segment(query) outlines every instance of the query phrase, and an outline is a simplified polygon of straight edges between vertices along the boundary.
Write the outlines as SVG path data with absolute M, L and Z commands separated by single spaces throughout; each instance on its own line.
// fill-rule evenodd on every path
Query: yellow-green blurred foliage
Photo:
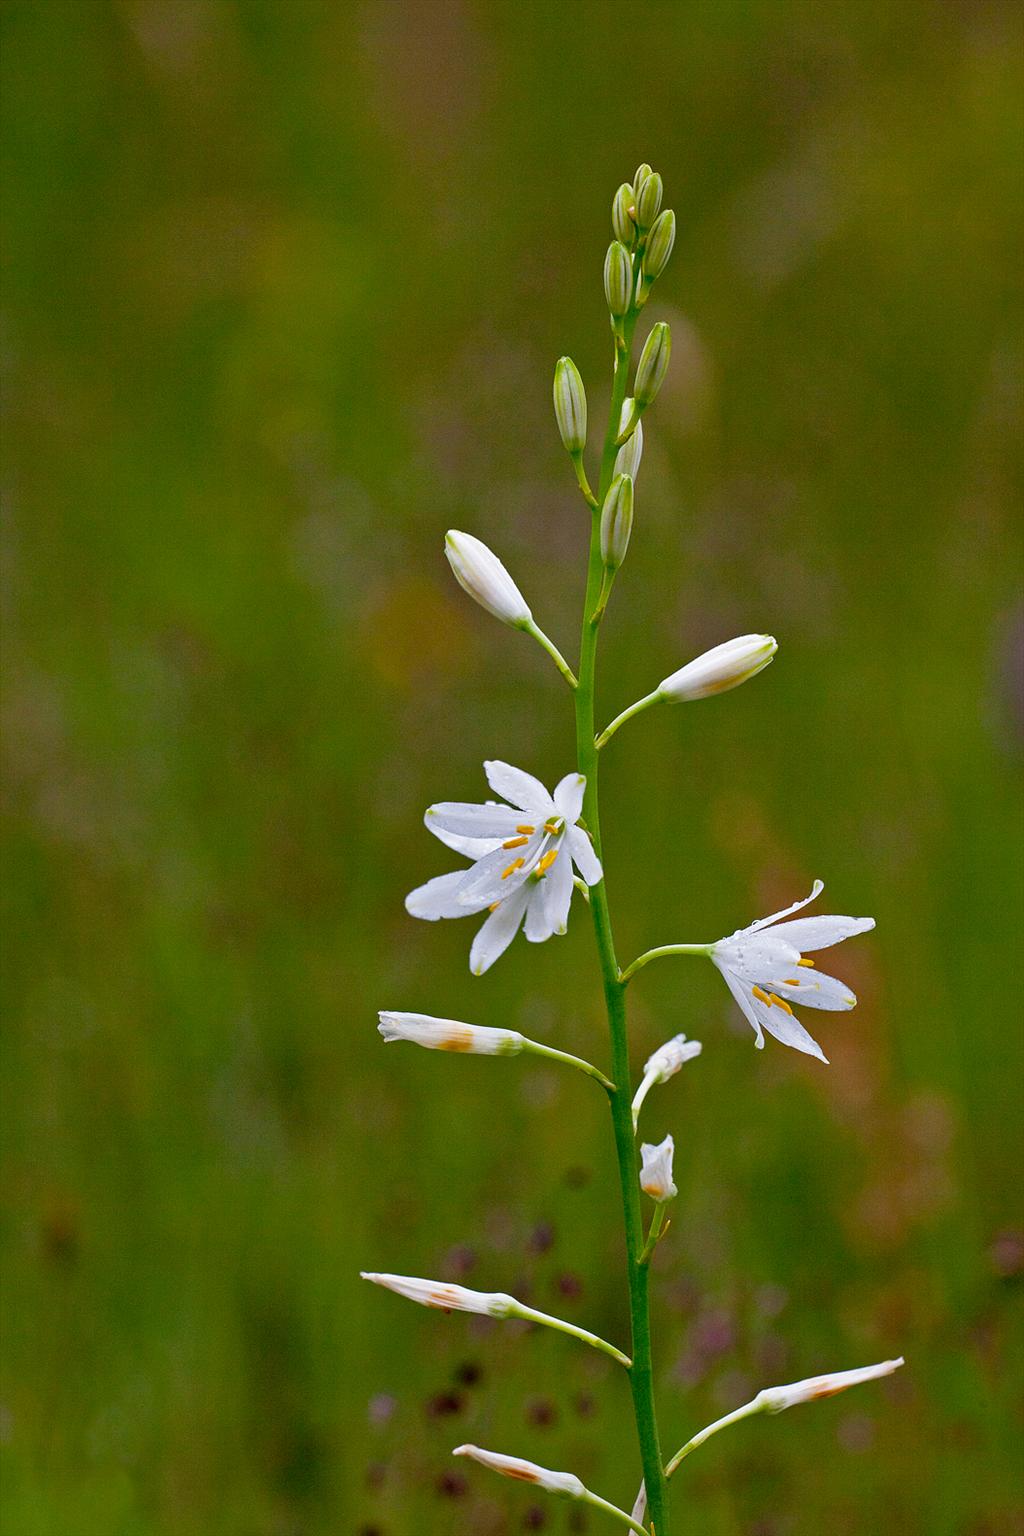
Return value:
M 906 1353 L 900 1378 L 723 1435 L 683 1469 L 675 1496 L 681 1531 L 714 1536 L 1019 1534 L 1020 1221 L 1019 714 L 1018 503 L 1020 30 L 1012 0 L 696 0 L 612 5 L 599 0 L 8 0 L 3 8 L 6 687 L 4 1530 L 11 1536 L 332 1536 L 582 1530 L 571 1511 L 448 1458 L 465 1438 L 571 1470 L 626 1504 L 638 1475 L 626 1386 L 612 1365 L 565 1340 L 428 1314 L 358 1282 L 359 1266 L 450 1277 L 515 1292 L 623 1341 L 626 1324 L 615 1175 L 601 1092 L 560 1070 L 383 1047 L 373 1028 L 380 1005 L 510 1025 L 604 1061 L 592 939 L 581 907 L 566 939 L 516 948 L 481 982 L 466 970 L 471 924 L 416 924 L 402 911 L 405 890 L 452 864 L 419 820 L 431 799 L 480 797 L 482 759 L 502 755 L 553 782 L 573 761 L 569 699 L 542 652 L 475 609 L 451 581 L 440 547 L 446 526 L 470 529 L 501 553 L 552 637 L 571 651 L 581 598 L 585 516 L 550 417 L 553 360 L 573 354 L 601 419 L 610 355 L 600 276 L 613 189 L 645 157 L 662 170 L 680 236 L 651 312 L 675 329 L 671 377 L 650 418 L 632 545 L 605 625 L 599 712 L 604 720 L 703 647 L 748 629 L 779 636 L 777 664 L 734 696 L 643 715 L 607 750 L 606 856 L 621 952 L 727 932 L 827 879 L 826 910 L 875 913 L 878 932 L 835 953 L 862 1006 L 813 1019 L 832 1067 L 754 1043 L 711 968 L 690 960 L 652 966 L 633 987 L 634 1062 L 672 1031 L 704 1039 L 704 1057 L 651 1099 L 648 1131 L 675 1132 L 680 1195 L 653 1281 L 663 1423 L 670 1448 L 759 1386 Z

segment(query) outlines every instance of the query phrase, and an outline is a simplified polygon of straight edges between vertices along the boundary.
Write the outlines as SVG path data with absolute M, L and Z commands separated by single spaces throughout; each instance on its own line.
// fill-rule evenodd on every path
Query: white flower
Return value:
M 702 1050 L 702 1043 L 688 1040 L 685 1034 L 680 1033 L 659 1047 L 646 1062 L 642 1081 L 633 1099 L 632 1108 L 634 1131 L 637 1125 L 640 1109 L 652 1086 L 665 1083 L 678 1072 L 683 1064 L 699 1055 Z
M 793 1015 L 792 1002 L 824 1010 L 848 1010 L 856 1005 L 856 997 L 845 984 L 831 976 L 817 971 L 812 960 L 803 958 L 803 951 L 823 949 L 850 937 L 874 929 L 874 919 L 825 915 L 782 923 L 778 921 L 814 900 L 823 889 L 822 881 L 816 881 L 809 896 L 711 946 L 710 955 L 755 1032 L 759 1049 L 764 1046 L 763 1029 L 784 1043 L 827 1062 L 819 1046 Z
M 519 1032 L 506 1029 L 482 1026 L 415 1013 L 380 1011 L 378 1029 L 386 1042 L 409 1041 L 427 1048 L 454 1052 L 493 1055 L 513 1055 L 524 1050 L 524 1038 Z
M 754 1401 L 764 1412 L 777 1413 L 796 1405 L 831 1396 L 865 1382 L 892 1374 L 904 1364 L 903 1356 L 871 1366 L 812 1377 L 786 1386 L 764 1389 L 758 1394 Z
M 663 680 L 657 691 L 661 697 L 676 701 L 698 700 L 735 688 L 758 673 L 773 660 L 778 644 L 772 636 L 752 634 L 737 637 L 706 652 Z
M 424 824 L 445 844 L 474 861 L 471 867 L 434 878 L 408 895 L 405 906 L 411 915 L 429 920 L 460 917 L 489 909 L 489 915 L 478 931 L 471 948 L 470 970 L 481 976 L 507 948 L 525 921 L 525 935 L 532 943 L 565 933 L 573 888 L 573 864 L 588 886 L 601 881 L 602 868 L 586 833 L 578 826 L 586 780 L 576 772 L 563 777 L 552 795 L 532 776 L 500 760 L 484 763 L 489 785 L 509 803 L 441 803 L 428 808 Z
M 457 530 L 449 530 L 446 535 L 445 553 L 457 581 L 472 598 L 501 621 L 515 627 L 523 627 L 532 623 L 532 614 L 522 595 L 501 561 L 483 542 L 471 535 Z
M 464 1444 L 453 1451 L 452 1455 L 469 1457 L 486 1467 L 502 1475 L 531 1484 L 553 1493 L 578 1499 L 584 1497 L 587 1491 L 580 1479 L 572 1474 L 548 1470 L 526 1460 L 489 1451 L 470 1444 Z
M 483 1293 L 454 1284 L 406 1276 L 373 1272 L 360 1272 L 360 1277 L 424 1306 L 445 1311 L 462 1311 L 499 1318 L 509 1318 L 517 1304 L 514 1298 L 504 1293 Z
M 673 1137 L 669 1134 L 659 1145 L 645 1144 L 641 1146 L 642 1166 L 640 1180 L 642 1190 L 657 1202 L 662 1203 L 674 1198 L 678 1192 L 672 1176 L 674 1145 Z

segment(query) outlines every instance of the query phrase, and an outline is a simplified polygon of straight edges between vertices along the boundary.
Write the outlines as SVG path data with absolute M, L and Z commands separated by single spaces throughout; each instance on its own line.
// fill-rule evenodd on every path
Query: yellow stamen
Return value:
M 521 824 L 516 827 L 517 833 L 530 835 L 535 832 L 535 828 L 533 825 L 525 824 Z
M 503 842 L 502 847 L 509 850 L 526 845 L 530 839 L 526 836 L 521 836 L 509 839 Z
M 815 963 L 812 959 L 802 958 L 798 960 L 797 964 L 802 967 L 813 968 L 815 967 Z
M 772 999 L 759 985 L 754 985 L 752 989 L 752 995 L 769 1007 L 772 1005 Z
M 793 1012 L 792 1008 L 788 1002 L 772 993 L 769 1000 L 770 1004 L 778 1005 L 783 1011 L 792 1016 Z
M 543 878 L 554 863 L 558 856 L 558 849 L 551 849 L 541 858 L 534 872 L 537 879 Z
M 560 819 L 554 818 L 544 823 L 544 830 L 552 835 L 557 835 L 561 829 Z
M 501 904 L 500 900 L 493 903 L 488 907 L 488 911 L 492 913 L 497 910 Z
M 522 867 L 525 861 L 521 856 L 511 863 L 501 875 L 501 879 L 505 879 L 512 875 L 517 870 Z
M 800 987 L 801 983 L 798 979 L 792 978 L 784 978 L 784 984 L 796 987 Z

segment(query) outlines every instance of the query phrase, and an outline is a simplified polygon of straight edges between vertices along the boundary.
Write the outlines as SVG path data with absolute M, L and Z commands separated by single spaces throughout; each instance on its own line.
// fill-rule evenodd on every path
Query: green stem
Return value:
M 647 1267 L 640 1262 L 644 1241 L 638 1169 L 630 1105 L 631 1091 L 624 989 L 616 962 L 605 880 L 591 888 L 591 904 L 611 1039 L 611 1073 L 617 1089 L 610 1102 L 624 1216 L 633 1356 L 630 1378 L 639 1447 L 650 1507 L 650 1519 L 657 1536 L 669 1536 L 667 1492 L 661 1457 L 654 1398 Z M 600 549 L 600 517 L 593 512 L 589 564 L 582 633 L 578 685 L 575 696 L 578 767 L 587 780 L 583 811 L 598 857 L 602 856 L 598 796 L 598 754 L 594 733 L 594 693 L 599 619 L 594 618 L 604 573 Z M 615 443 L 622 405 L 626 395 L 632 336 L 636 321 L 635 313 L 626 319 L 622 341 L 616 340 L 615 367 L 608 425 L 602 457 L 598 499 L 601 503 L 610 486 L 616 452 Z
M 559 1061 L 572 1066 L 594 1078 L 611 1094 L 616 1093 L 616 1086 L 608 1077 L 592 1064 L 583 1059 L 532 1040 L 525 1040 L 523 1048 L 528 1053 Z
M 588 481 L 584 465 L 582 452 L 571 455 L 574 470 L 579 487 L 585 499 L 592 510 L 597 510 L 598 502 L 592 491 Z
M 554 644 L 532 619 L 523 623 L 521 627 L 538 642 L 553 660 L 570 687 L 575 690 L 578 686 L 576 677 L 562 655 Z
M 639 1261 L 644 1264 L 648 1263 L 661 1236 L 665 1212 L 665 1202 L 659 1202 L 655 1208 L 645 1245 Z
M 668 956 L 688 954 L 708 955 L 714 946 L 705 944 L 672 944 L 651 949 L 634 960 L 621 974 L 621 980 L 624 985 L 631 979 L 633 975 L 652 960 Z
M 631 1363 L 629 1356 L 599 1336 L 591 1332 L 557 1317 L 542 1312 L 516 1301 L 515 1309 L 509 1315 L 545 1326 L 580 1340 L 605 1353 L 628 1369 Z
M 587 1489 L 582 1496 L 581 1501 L 610 1514 L 623 1523 L 640 1536 L 648 1536 L 647 1530 L 624 1511 Z
M 700 1431 L 675 1454 L 665 1468 L 666 1477 L 671 1477 L 685 1458 L 693 1451 L 721 1430 L 753 1414 L 763 1411 L 763 1405 L 756 1398 L 741 1407 L 731 1412 Z
M 597 739 L 596 744 L 598 751 L 602 748 L 621 725 L 634 716 L 652 705 L 660 702 L 663 697 L 659 691 L 655 691 L 637 701 L 616 717 Z

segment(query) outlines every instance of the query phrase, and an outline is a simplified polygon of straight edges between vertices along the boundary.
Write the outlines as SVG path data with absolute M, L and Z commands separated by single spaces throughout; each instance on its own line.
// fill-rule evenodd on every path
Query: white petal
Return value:
M 497 900 L 504 900 L 528 877 L 549 839 L 547 833 L 536 833 L 519 847 L 510 849 L 500 844 L 496 850 L 480 859 L 465 875 L 460 898 L 467 906 L 489 905 Z
M 565 835 L 565 841 L 572 858 L 584 881 L 589 887 L 600 882 L 603 876 L 602 867 L 588 836 L 580 827 L 568 825 Z
M 809 968 L 801 968 L 790 976 L 799 983 L 796 987 L 785 979 L 776 979 L 773 983 L 773 990 L 789 1001 L 827 1011 L 847 1011 L 856 1006 L 856 996 L 846 984 L 836 978 Z
M 527 907 L 524 933 L 527 940 L 533 943 L 545 942 L 552 936 L 554 929 L 545 901 L 545 890 L 551 877 L 546 877 L 539 882 L 531 881 L 527 899 Z
M 846 939 L 871 930 L 875 927 L 875 919 L 828 915 L 801 919 L 780 925 L 779 935 L 801 953 L 816 951 L 833 945 Z
M 540 883 L 540 892 L 552 932 L 561 935 L 566 932 L 573 889 L 572 865 L 567 847 L 563 844 L 558 857 Z
M 410 892 L 405 901 L 406 910 L 414 917 L 434 921 L 445 918 L 455 918 L 469 915 L 475 910 L 481 910 L 485 903 L 475 909 L 458 901 L 455 894 L 466 877 L 467 871 L 463 869 L 436 877 Z
M 827 1065 L 828 1061 L 818 1044 L 794 1016 L 777 1005 L 767 1006 L 754 997 L 752 1004 L 757 1016 L 765 1030 L 781 1042 L 804 1053 L 815 1057 Z
M 585 777 L 577 773 L 570 773 L 561 780 L 554 790 L 554 803 L 558 813 L 571 826 L 577 822 L 581 813 L 586 785 Z
M 514 807 L 518 807 L 540 821 L 548 819 L 554 812 L 554 801 L 542 783 L 526 772 L 500 760 L 491 760 L 484 763 L 484 770 L 491 788 Z
M 456 802 L 442 802 L 428 808 L 424 820 L 428 830 L 434 831 L 435 827 L 447 832 L 476 838 L 503 839 L 516 835 L 517 826 L 527 821 L 522 812 L 506 806 Z
M 750 933 L 758 931 L 777 922 L 790 913 L 800 909 L 816 899 L 821 893 L 824 888 L 822 881 L 816 879 L 813 883 L 812 889 L 809 895 L 772 915 L 757 921 L 750 925 L 744 932 Z
M 434 836 L 450 849 L 472 860 L 479 859 L 501 845 L 502 838 L 494 838 L 472 837 L 450 832 L 438 826 L 431 820 L 427 824 Z
M 723 965 L 712 955 L 713 960 L 723 976 L 736 1002 L 754 1030 L 758 1049 L 764 1049 L 764 1039 L 760 1023 L 753 1007 L 754 1000 L 751 996 L 749 989 L 743 986 L 727 967 Z
M 525 910 L 528 893 L 526 887 L 520 886 L 493 911 L 478 931 L 474 939 L 470 956 L 470 968 L 474 975 L 483 975 L 510 945 L 520 927 Z

